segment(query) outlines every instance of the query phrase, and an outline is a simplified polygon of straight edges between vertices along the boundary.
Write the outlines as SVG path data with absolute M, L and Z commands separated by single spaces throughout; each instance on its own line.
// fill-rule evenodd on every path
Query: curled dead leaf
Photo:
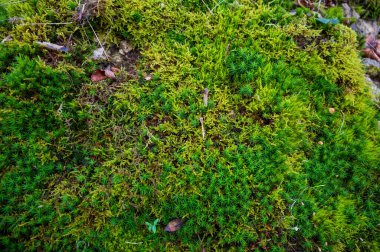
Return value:
M 91 76 L 91 80 L 94 82 L 96 82 L 104 80 L 108 78 L 114 79 L 116 78 L 115 73 L 119 72 L 120 70 L 119 68 L 115 67 L 108 66 L 103 70 L 99 69 L 94 72 Z
M 98 69 L 98 70 L 95 71 L 91 76 L 91 80 L 94 82 L 96 82 L 104 80 L 108 78 L 105 74 L 104 71 Z
M 168 232 L 174 232 L 180 229 L 183 225 L 184 221 L 182 219 L 178 218 L 176 219 L 175 219 L 169 222 L 167 226 L 165 227 L 165 231 Z
M 380 57 L 374 52 L 375 51 L 369 48 L 366 48 L 363 50 L 364 56 L 365 57 L 376 60 L 376 61 L 380 62 Z
M 374 37 L 370 36 L 369 35 L 366 39 L 365 45 L 365 49 L 363 50 L 364 56 L 365 57 L 376 60 L 376 61 L 380 62 L 380 40 L 376 40 Z

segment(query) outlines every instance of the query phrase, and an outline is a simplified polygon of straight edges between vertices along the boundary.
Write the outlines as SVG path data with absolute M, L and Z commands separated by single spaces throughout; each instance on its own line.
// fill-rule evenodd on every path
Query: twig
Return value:
M 213 11 L 213 10 L 223 3 L 225 0 L 222 0 L 214 6 L 211 10 L 211 14 Z
M 106 58 L 110 58 L 109 57 L 106 52 L 106 51 L 101 42 L 95 31 L 92 26 L 87 17 L 86 19 L 87 21 L 97 40 L 100 46 L 103 48 L 104 54 L 106 57 Z
M 125 243 L 130 244 L 135 244 L 136 245 L 144 243 L 142 242 L 130 242 L 126 241 Z
M 201 240 L 199 234 L 197 234 L 198 238 L 200 242 L 200 244 L 202 248 L 202 252 L 206 251 L 205 250 L 203 243 L 204 236 Z
M 205 88 L 204 92 L 203 97 L 204 106 L 207 107 L 208 105 L 208 96 L 209 92 L 208 88 Z
M 202 0 L 203 3 L 206 7 L 212 16 L 213 12 L 214 8 L 215 9 L 225 1 L 226 0 L 222 0 L 219 2 L 211 9 L 209 7 L 204 1 L 205 0 Z
M 48 42 L 44 42 L 36 41 L 37 44 L 49 49 L 63 52 L 67 52 L 68 50 L 68 48 L 64 46 L 59 45 Z
M 72 22 L 63 22 L 61 23 L 23 23 L 18 25 L 65 25 L 74 23 Z
M 204 121 L 203 117 L 200 117 L 200 120 L 202 132 L 202 138 L 204 141 L 205 137 L 205 134 Z
M 212 12 L 208 5 L 203 1 L 205 0 L 202 0 L 203 4 L 204 4 L 211 14 L 212 14 Z

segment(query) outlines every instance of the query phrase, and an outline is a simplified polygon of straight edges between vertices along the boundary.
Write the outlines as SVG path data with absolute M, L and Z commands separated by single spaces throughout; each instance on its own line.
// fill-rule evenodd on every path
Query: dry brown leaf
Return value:
M 169 222 L 167 226 L 165 227 L 165 231 L 168 232 L 174 232 L 180 229 L 183 225 L 183 223 L 184 223 L 182 219 L 178 218 L 176 219 L 175 219 Z
M 98 82 L 104 80 L 108 78 L 105 74 L 104 71 L 98 69 L 98 70 L 95 71 L 91 76 L 91 80 L 94 82 Z
M 374 52 L 375 51 L 369 48 L 365 48 L 363 51 L 365 57 L 376 60 L 376 61 L 380 62 L 380 57 Z

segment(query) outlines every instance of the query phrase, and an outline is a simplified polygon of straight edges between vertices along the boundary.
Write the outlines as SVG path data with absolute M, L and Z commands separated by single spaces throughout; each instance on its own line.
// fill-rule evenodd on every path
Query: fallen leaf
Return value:
M 317 18 L 316 20 L 324 24 L 331 24 L 335 25 L 339 23 L 339 20 L 337 18 L 331 19 L 324 18 L 320 17 L 322 18 Z
M 175 219 L 169 222 L 167 226 L 165 227 L 165 231 L 168 232 L 174 232 L 180 229 L 183 225 L 183 223 L 184 223 L 182 219 L 178 218 L 176 219 Z
M 365 48 L 363 51 L 365 57 L 376 60 L 376 61 L 380 62 L 380 57 L 374 52 L 375 51 L 369 48 Z
M 96 82 L 104 80 L 108 78 L 105 74 L 104 71 L 98 69 L 98 70 L 95 71 L 91 76 L 91 80 L 94 82 Z

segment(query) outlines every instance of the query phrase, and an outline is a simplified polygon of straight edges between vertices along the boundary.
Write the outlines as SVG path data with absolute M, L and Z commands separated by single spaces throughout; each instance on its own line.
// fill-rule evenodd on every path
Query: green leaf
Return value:
M 332 19 L 330 19 L 330 23 L 334 25 L 338 24 L 339 22 L 340 21 L 336 18 Z
M 317 18 L 316 20 L 324 24 L 327 24 L 331 21 L 329 19 L 325 18 Z
M 155 227 L 159 221 L 159 219 L 156 219 L 153 224 Z
M 339 23 L 339 20 L 336 18 L 332 19 L 322 18 L 317 18 L 316 20 L 324 24 L 331 24 L 335 25 Z

